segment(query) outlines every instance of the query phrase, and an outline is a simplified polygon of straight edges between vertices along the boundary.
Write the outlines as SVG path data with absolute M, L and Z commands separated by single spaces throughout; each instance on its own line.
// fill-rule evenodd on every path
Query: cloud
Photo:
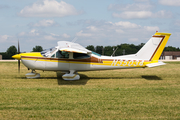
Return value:
M 152 17 L 157 18 L 172 18 L 173 14 L 171 12 L 163 10 L 160 11 L 156 12 L 158 13 L 154 13 Z
M 53 20 L 44 20 L 46 19 L 39 21 L 36 23 L 31 23 L 27 26 L 34 27 L 47 27 L 58 26 L 60 25 Z
M 111 10 L 116 12 L 112 13 L 112 16 L 116 18 L 129 19 L 139 19 L 156 18 L 171 18 L 173 16 L 171 12 L 163 10 L 158 11 L 156 12 L 152 12 L 152 11 L 155 6 L 151 4 L 148 0 L 138 0 L 138 3 L 139 2 L 143 2 L 145 3 L 140 3 L 129 4 L 123 5 L 125 4 L 110 4 L 108 8 L 108 10 Z M 134 0 L 136 1 L 137 1 L 137 0 Z
M 65 33 L 61 36 L 64 38 L 70 38 L 70 35 L 69 35 Z
M 9 40 L 7 39 L 11 37 L 8 35 L 0 35 L 0 42 L 3 42 Z
M 92 22 L 92 24 L 88 26 L 76 33 L 76 35 L 78 38 L 78 42 L 83 45 L 85 46 L 88 45 L 107 45 L 115 45 L 123 43 L 138 43 L 138 44 L 142 43 L 147 42 L 148 38 L 150 38 L 152 34 L 156 33 L 155 32 L 160 30 L 158 26 L 142 26 L 138 24 L 127 21 L 120 21 L 118 22 L 102 22 L 98 24 L 100 25 L 94 25 L 94 23 L 99 23 L 97 22 Z M 84 23 L 86 23 L 85 21 Z
M 152 11 L 126 11 L 119 14 L 117 13 L 113 13 L 112 16 L 117 18 L 130 19 L 139 19 L 154 18 L 171 18 L 173 16 L 171 12 L 162 10 L 155 13 L 150 12 Z
M 58 2 L 55 0 L 42 0 L 38 2 L 37 2 L 30 6 L 27 6 L 20 11 L 19 15 L 23 17 L 61 17 L 73 15 L 78 15 L 82 13 L 82 11 L 77 11 L 74 6 L 71 5 L 66 3 L 67 2 L 61 1 L 62 2 Z
M 155 26 L 144 26 L 145 29 L 150 32 L 153 31 L 159 31 L 159 27 Z
M 88 37 L 93 36 L 89 33 L 84 33 L 84 31 L 82 29 L 80 32 L 76 33 L 76 37 L 77 36 L 83 37 L 81 36 L 85 37 Z
M 125 21 L 122 21 L 114 23 L 116 26 L 122 26 L 124 28 L 140 28 L 141 26 L 134 23 L 132 23 L 127 21 L 123 22 Z
M 119 14 L 117 13 L 113 13 L 112 15 L 113 17 L 117 17 L 125 19 L 139 19 L 150 18 L 151 17 L 153 13 L 150 11 L 125 11 L 127 12 L 123 12 Z
M 120 4 L 110 4 L 108 7 L 109 10 L 118 11 L 144 11 L 151 10 L 154 6 L 150 4 L 146 3 L 148 4 L 137 3 L 133 3 L 135 4 L 126 4 L 128 5 Z
M 159 3 L 163 5 L 170 6 L 180 6 L 180 0 L 159 0 Z

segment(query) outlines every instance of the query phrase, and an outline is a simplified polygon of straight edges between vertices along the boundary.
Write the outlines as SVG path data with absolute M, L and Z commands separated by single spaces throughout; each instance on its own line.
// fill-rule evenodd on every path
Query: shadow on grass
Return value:
M 155 75 L 144 75 L 141 77 L 147 80 L 162 80 L 162 78 Z
M 162 80 L 162 78 L 155 75 L 145 75 L 133 77 L 112 77 L 114 76 L 110 77 L 88 77 L 88 76 L 83 74 L 79 74 L 80 76 L 80 80 L 71 81 L 67 81 L 62 79 L 62 74 L 57 72 L 57 77 L 41 77 L 36 79 L 57 79 L 58 85 L 86 85 L 89 80 L 92 79 L 100 80 L 105 79 L 139 79 L 143 78 L 147 80 Z M 18 77 L 16 78 L 23 79 L 28 79 L 25 77 Z

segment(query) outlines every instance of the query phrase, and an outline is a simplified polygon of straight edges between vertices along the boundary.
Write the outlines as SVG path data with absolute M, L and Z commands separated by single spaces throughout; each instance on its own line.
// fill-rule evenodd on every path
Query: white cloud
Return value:
M 87 29 L 89 29 L 89 30 L 94 32 L 98 31 L 98 28 L 95 26 L 88 26 Z
M 70 38 L 70 35 L 69 35 L 65 33 L 61 36 L 65 38 Z
M 0 42 L 3 42 L 7 40 L 10 36 L 8 35 L 0 35 Z
M 159 3 L 163 5 L 172 6 L 180 6 L 180 0 L 159 0 Z
M 45 35 L 44 38 L 46 40 L 57 40 L 57 39 L 50 35 Z
M 30 23 L 29 26 L 34 27 L 45 27 L 58 26 L 58 24 L 53 20 L 44 20 L 46 19 L 39 21 L 36 23 Z
M 91 26 L 89 23 L 86 25 L 89 25 L 88 27 L 86 27 L 76 34 L 76 35 L 78 38 L 78 42 L 83 45 L 85 46 L 90 44 L 99 45 L 115 45 L 123 43 L 129 43 L 138 44 L 147 42 L 148 38 L 150 38 L 155 32 L 160 30 L 158 26 L 144 26 L 134 23 L 127 21 L 121 21 L 117 22 L 102 22 L 97 25 L 94 24 L 99 22 L 92 22 Z M 94 33 L 94 27 L 96 31 Z
M 163 10 L 159 11 L 153 15 L 153 17 L 158 18 L 172 18 L 172 16 L 173 16 L 171 12 Z
M 80 32 L 76 33 L 76 36 L 80 36 L 87 37 L 93 36 L 89 33 L 84 33 L 82 29 Z
M 171 12 L 163 10 L 159 11 L 155 13 L 153 13 L 150 11 L 126 11 L 119 14 L 117 13 L 113 13 L 112 16 L 114 17 L 126 19 L 139 19 L 154 18 L 171 18 L 173 16 Z
M 127 12 L 123 12 L 119 14 L 117 13 L 113 13 L 113 17 L 117 17 L 125 19 L 143 19 L 141 18 L 145 19 L 143 18 L 148 18 L 152 16 L 152 12 L 150 11 L 125 11 Z
M 125 32 L 121 29 L 116 29 L 115 31 L 118 33 L 123 33 Z
M 60 36 L 58 35 L 53 33 L 49 33 L 53 36 Z
M 39 36 L 43 33 L 40 33 L 38 30 L 34 29 L 33 29 L 29 32 L 24 32 L 24 31 L 19 33 L 18 35 L 21 37 L 25 36 L 30 37 Z
M 155 26 L 144 26 L 144 28 L 148 31 L 159 31 L 159 27 Z
M 110 4 L 108 8 L 109 10 L 120 11 L 146 11 L 144 10 L 148 11 L 146 10 L 151 10 L 154 6 L 148 3 L 146 4 L 139 3 L 135 3 L 133 4 L 129 4 L 125 5 L 121 4 Z
M 115 24 L 115 25 L 124 27 L 125 28 L 137 28 L 141 27 L 141 26 L 134 23 L 132 23 L 127 21 L 123 22 L 125 21 L 121 21 L 116 23 Z
M 37 2 L 30 6 L 27 6 L 20 11 L 19 15 L 25 17 L 62 17 L 72 15 L 77 15 L 83 13 L 78 11 L 77 11 L 74 6 L 70 5 L 63 1 L 59 2 L 55 0 L 42 0 L 41 2 Z

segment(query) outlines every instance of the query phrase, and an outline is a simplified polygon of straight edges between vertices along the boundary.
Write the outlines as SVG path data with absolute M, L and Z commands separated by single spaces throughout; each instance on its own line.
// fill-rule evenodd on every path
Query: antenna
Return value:
M 113 49 L 114 51 L 112 55 L 111 56 L 111 57 L 114 56 L 115 52 L 117 51 L 118 47 L 114 50 L 114 47 Z
M 73 43 L 79 38 L 76 37 L 70 42 L 74 42 Z

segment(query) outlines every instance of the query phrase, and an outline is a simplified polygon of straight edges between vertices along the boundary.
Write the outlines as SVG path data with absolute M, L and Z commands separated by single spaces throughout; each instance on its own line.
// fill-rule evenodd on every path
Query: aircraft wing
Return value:
M 91 51 L 76 43 L 65 41 L 59 41 L 58 44 L 59 50 L 62 51 L 71 52 L 78 53 L 91 54 L 92 52 Z

